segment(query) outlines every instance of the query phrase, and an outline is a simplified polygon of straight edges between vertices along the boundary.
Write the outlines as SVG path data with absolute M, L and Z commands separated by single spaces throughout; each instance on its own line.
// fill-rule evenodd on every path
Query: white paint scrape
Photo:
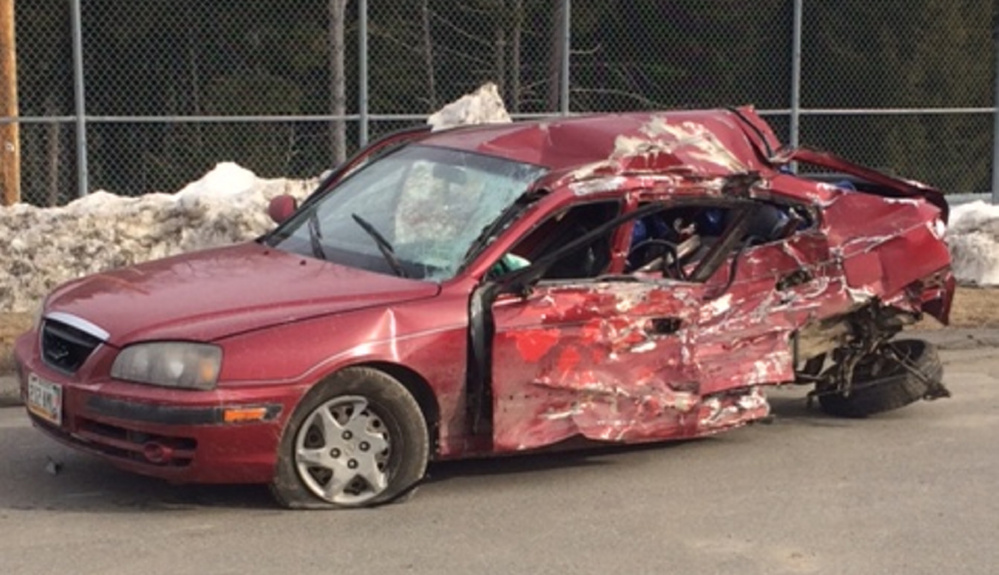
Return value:
M 954 273 L 959 283 L 983 286 L 999 286 L 999 207 L 982 201 L 976 201 L 955 207 L 951 210 L 946 238 L 951 254 Z
M 457 100 L 446 105 L 428 118 L 427 123 L 431 125 L 434 131 L 464 125 L 491 123 L 508 123 L 512 121 L 498 92 L 497 86 L 491 82 L 483 85 L 477 91 L 463 96 Z
M 650 155 L 658 153 L 676 153 L 682 150 L 693 159 L 718 166 L 727 172 L 743 173 L 747 170 L 740 160 L 704 125 L 688 121 L 670 124 L 664 116 L 655 116 L 640 130 L 645 137 L 634 137 L 618 136 L 615 142 L 614 157 L 641 155 Z

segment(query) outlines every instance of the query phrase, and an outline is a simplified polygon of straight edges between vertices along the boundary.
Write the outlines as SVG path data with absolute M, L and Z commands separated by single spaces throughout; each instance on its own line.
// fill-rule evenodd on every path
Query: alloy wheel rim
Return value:
M 388 465 L 391 452 L 391 440 L 389 430 L 382 418 L 372 409 L 367 399 L 360 396 L 340 396 L 324 403 L 309 413 L 296 435 L 294 457 L 299 478 L 314 495 L 327 502 L 344 505 L 361 504 L 381 494 L 388 487 L 389 473 Z

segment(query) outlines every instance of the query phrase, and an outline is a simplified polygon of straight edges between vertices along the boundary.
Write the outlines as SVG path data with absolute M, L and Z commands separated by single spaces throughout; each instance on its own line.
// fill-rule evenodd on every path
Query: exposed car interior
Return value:
M 631 242 L 624 270 L 625 274 L 647 277 L 664 277 L 687 281 L 702 281 L 710 275 L 709 270 L 695 276 L 695 272 L 708 257 L 716 264 L 726 259 L 734 251 L 783 239 L 797 230 L 810 226 L 813 220 L 803 208 L 764 202 L 741 202 L 737 204 L 702 203 L 665 205 L 661 211 L 650 211 L 652 204 L 638 205 L 638 216 L 622 224 L 630 227 Z M 493 271 L 494 278 L 537 261 L 585 235 L 605 226 L 618 215 L 620 203 L 616 202 L 599 202 L 573 207 L 546 221 L 515 246 Z M 611 261 L 611 242 L 617 227 L 609 227 L 606 233 L 563 254 L 545 270 L 539 279 L 560 280 L 596 278 L 608 272 Z M 713 254 L 719 241 L 731 231 L 737 235 Z
M 762 202 L 754 202 L 750 204 L 741 204 L 738 209 L 721 205 L 675 205 L 638 218 L 632 228 L 632 238 L 625 273 L 648 273 L 660 271 L 676 279 L 688 279 L 726 233 L 733 228 L 738 216 L 747 211 L 747 221 L 740 226 L 738 241 L 727 247 L 726 257 L 731 250 L 740 250 L 750 246 L 765 244 L 785 238 L 795 231 L 810 226 L 811 220 L 806 212 L 794 206 L 783 206 Z
M 579 205 L 564 211 L 546 221 L 520 241 L 510 252 L 524 265 L 538 260 L 562 248 L 572 241 L 598 229 L 618 216 L 621 204 L 615 201 Z M 564 254 L 545 271 L 541 278 L 552 280 L 594 278 L 606 272 L 611 260 L 611 241 L 613 227 L 605 234 L 601 234 L 592 241 Z

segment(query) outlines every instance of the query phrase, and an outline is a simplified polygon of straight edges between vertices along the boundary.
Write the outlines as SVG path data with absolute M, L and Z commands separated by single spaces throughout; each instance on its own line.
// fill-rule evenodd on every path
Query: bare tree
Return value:
M 333 159 L 336 164 L 342 163 L 346 158 L 346 124 L 344 118 L 346 114 L 344 45 L 345 27 L 345 16 L 347 0 L 329 0 L 330 32 L 330 67 L 331 113 L 336 117 L 331 124 L 331 136 Z
M 523 30 L 524 18 L 524 9 L 523 0 L 514 0 L 514 6 L 511 55 L 511 110 L 515 113 L 520 112 L 521 90 L 521 54 Z
M 200 97 L 202 88 L 201 83 L 200 49 L 202 36 L 200 14 L 196 3 L 189 12 L 189 24 L 187 28 L 187 38 L 188 56 L 187 60 L 190 77 L 191 110 L 194 116 L 202 115 L 202 107 Z M 201 123 L 193 124 L 194 132 L 194 144 L 199 154 L 204 152 L 204 141 Z
M 49 183 L 47 205 L 56 207 L 59 203 L 60 181 L 61 139 L 61 123 L 54 121 L 48 124 L 47 132 L 48 182 Z M 59 115 L 59 109 L 56 91 L 48 94 L 45 105 L 46 115 L 54 117 Z
M 497 0 L 496 13 L 497 17 L 496 22 L 494 48 L 494 61 L 496 81 L 498 90 L 501 95 L 505 94 L 507 72 L 506 67 L 506 31 L 504 25 L 506 21 L 505 14 L 506 4 L 505 0 Z
M 429 0 L 423 0 L 422 5 L 422 28 L 424 65 L 427 73 L 427 84 L 428 102 L 430 110 L 436 110 L 437 104 L 435 70 L 433 55 L 433 46 L 430 17 Z
M 556 32 L 551 36 L 552 42 L 549 57 L 549 73 L 548 100 L 547 104 L 549 111 L 556 111 L 560 109 L 560 89 L 561 63 L 563 58 L 564 42 L 565 35 L 567 31 L 563 29 L 563 17 L 564 3 L 560 0 L 556 0 L 553 12 L 553 28 Z

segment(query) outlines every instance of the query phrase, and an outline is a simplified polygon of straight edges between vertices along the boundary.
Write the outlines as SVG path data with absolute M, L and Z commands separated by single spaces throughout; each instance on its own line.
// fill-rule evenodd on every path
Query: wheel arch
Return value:
M 399 381 L 413 396 L 419 406 L 424 418 L 431 444 L 431 455 L 435 455 L 438 448 L 440 412 L 438 401 L 432 388 L 425 378 L 415 371 L 405 366 L 385 361 L 372 361 L 363 363 L 346 366 L 337 371 L 351 367 L 366 367 L 383 372 Z
M 431 457 L 435 456 L 439 447 L 440 409 L 436 395 L 428 381 L 419 373 L 404 365 L 383 360 L 370 360 L 340 365 L 313 380 L 309 387 L 296 404 L 294 410 L 298 409 L 302 402 L 324 382 L 329 380 L 346 370 L 354 368 L 367 368 L 377 370 L 394 378 L 402 384 L 417 402 L 426 425 L 431 447 Z

